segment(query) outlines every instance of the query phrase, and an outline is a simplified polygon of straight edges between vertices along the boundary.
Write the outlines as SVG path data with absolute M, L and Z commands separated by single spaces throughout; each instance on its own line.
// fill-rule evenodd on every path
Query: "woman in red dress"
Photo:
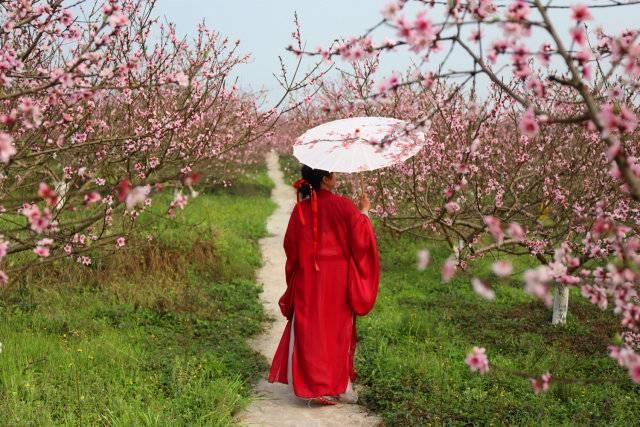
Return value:
M 357 337 L 355 315 L 364 316 L 372 309 L 377 295 L 379 280 L 379 261 L 374 231 L 367 214 L 370 203 L 365 193 L 361 194 L 358 209 L 351 200 L 333 193 L 336 183 L 336 174 L 303 166 L 301 179 L 294 184 L 298 192 L 298 201 L 291 214 L 284 240 L 287 288 L 279 302 L 281 312 L 288 320 L 271 366 L 269 381 L 289 384 L 296 396 L 313 400 L 322 404 L 335 404 L 337 400 L 353 403 L 358 400 L 350 384 L 356 379 L 353 364 Z

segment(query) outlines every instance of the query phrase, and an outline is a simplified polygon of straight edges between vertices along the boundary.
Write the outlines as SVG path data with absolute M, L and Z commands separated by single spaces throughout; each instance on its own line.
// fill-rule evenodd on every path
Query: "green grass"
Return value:
M 255 282 L 255 271 L 261 263 L 257 240 L 266 234 L 265 220 L 275 207 L 269 198 L 271 183 L 263 167 L 228 190 L 212 189 L 194 200 L 172 220 L 163 215 L 171 195 L 160 195 L 154 201 L 154 208 L 139 218 L 142 228 L 139 236 L 129 239 L 126 247 L 109 257 L 94 256 L 93 265 L 87 269 L 68 261 L 33 269 L 21 275 L 11 287 L 0 292 L 0 341 L 4 344 L 0 357 L 0 425 L 228 425 L 233 423 L 233 415 L 247 404 L 252 383 L 266 366 L 263 358 L 249 348 L 246 338 L 261 331 L 265 317 L 258 299 L 259 289 Z M 149 231 L 156 237 L 150 243 L 144 238 Z
M 389 425 L 462 424 L 573 425 L 599 424 L 630 425 L 640 420 L 640 386 L 632 384 L 626 372 L 608 356 L 607 347 L 619 329 L 619 321 L 608 313 L 603 313 L 587 302 L 576 292 L 571 295 L 567 327 L 555 327 L 550 324 L 551 314 L 547 308 L 524 293 L 519 279 L 496 283 L 489 272 L 491 260 L 487 259 L 476 262 L 471 271 L 495 285 L 497 297 L 495 301 L 484 301 L 472 291 L 468 274 L 460 274 L 446 285 L 440 281 L 439 268 L 450 253 L 445 247 L 404 238 L 397 239 L 378 233 L 382 268 L 380 292 L 375 308 L 369 316 L 358 320 L 360 339 L 356 361 L 359 382 L 367 386 L 361 396 L 365 406 L 381 414 Z M 463 360 L 473 345 L 486 347 L 492 369 L 484 376 L 471 372 Z M 525 374 L 538 376 L 548 370 L 561 379 L 588 380 L 575 383 L 555 383 L 549 392 L 535 395 Z M 415 268 L 415 251 L 429 247 L 433 258 L 432 266 L 422 273 Z M 517 259 L 515 271 L 521 271 L 528 265 L 525 259 Z
M 608 356 L 607 347 L 620 329 L 619 320 L 609 312 L 603 313 L 574 291 L 570 298 L 568 321 L 565 327 L 551 326 L 551 311 L 523 292 L 520 276 L 498 282 L 490 272 L 491 257 L 474 262 L 469 271 L 496 287 L 496 301 L 485 301 L 473 292 L 470 285 L 471 273 L 458 274 L 448 285 L 441 283 L 439 269 L 451 252 L 441 244 L 417 241 L 407 236 L 397 239 L 377 228 L 381 263 L 381 280 L 379 297 L 371 314 L 358 320 L 359 345 L 356 356 L 357 382 L 366 385 L 361 394 L 362 403 L 383 417 L 387 424 L 396 426 L 419 425 L 588 425 L 592 424 L 637 425 L 640 418 L 640 386 L 633 384 L 624 369 Z M 474 345 L 486 347 L 492 369 L 484 376 L 471 372 L 463 360 Z M 574 382 L 553 384 L 550 392 L 534 395 L 527 375 L 539 376 L 548 370 L 556 377 Z M 415 269 L 416 251 L 429 248 L 434 261 L 425 272 Z M 283 156 L 280 164 L 289 180 L 297 179 L 300 164 L 291 157 Z M 513 260 L 516 274 L 536 264 L 530 259 L 517 258 Z

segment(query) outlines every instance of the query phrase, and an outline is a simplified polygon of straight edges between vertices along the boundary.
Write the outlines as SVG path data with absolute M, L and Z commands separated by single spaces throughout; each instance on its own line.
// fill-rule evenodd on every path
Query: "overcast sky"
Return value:
M 298 12 L 304 39 L 309 50 L 319 46 L 327 46 L 336 38 L 358 35 L 381 19 L 380 11 L 387 0 L 177 0 L 158 0 L 157 13 L 175 23 L 179 34 L 186 35 L 192 33 L 198 23 L 204 19 L 207 26 L 235 39 L 240 39 L 242 51 L 252 53 L 251 63 L 242 66 L 239 72 L 242 87 L 248 89 L 268 89 L 273 100 L 281 93 L 272 74 L 279 71 L 278 55 L 282 55 L 290 64 L 294 62 L 292 55 L 284 50 L 291 42 L 294 10 Z M 601 9 L 593 12 L 598 24 L 602 24 L 607 30 L 617 31 L 640 27 L 640 6 L 626 6 L 615 10 Z M 381 73 L 386 76 L 393 70 L 403 71 L 410 63 L 411 56 L 404 51 L 389 55 L 381 65 Z M 555 14 L 561 33 L 567 33 L 569 22 L 568 13 Z M 468 67 L 468 59 L 461 55 L 454 55 L 452 65 Z M 394 34 L 382 32 L 374 39 L 379 41 Z M 583 4 L 592 5 L 602 1 L 581 0 Z M 538 47 L 534 35 L 530 42 L 532 47 Z M 565 1 L 555 1 L 554 4 L 573 3 Z M 413 13 L 407 13 L 408 17 L 413 17 Z

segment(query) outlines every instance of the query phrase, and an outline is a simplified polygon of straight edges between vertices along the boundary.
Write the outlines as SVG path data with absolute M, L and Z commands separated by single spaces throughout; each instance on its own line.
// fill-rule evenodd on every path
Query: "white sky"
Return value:
M 302 29 L 302 34 L 309 50 L 319 46 L 328 46 L 332 40 L 360 34 L 381 19 L 380 10 L 389 0 L 158 0 L 157 13 L 175 23 L 179 34 L 187 35 L 193 32 L 197 24 L 204 20 L 209 27 L 233 39 L 241 39 L 241 50 L 252 54 L 252 62 L 239 68 L 240 86 L 246 89 L 267 89 L 270 93 L 270 99 L 276 99 L 281 92 L 272 74 L 279 71 L 278 55 L 282 55 L 289 65 L 295 62 L 293 55 L 284 50 L 292 42 L 291 33 L 294 29 L 293 14 L 297 10 Z M 601 25 L 609 32 L 618 32 L 624 29 L 640 28 L 640 6 L 626 6 L 621 8 L 592 10 L 596 21 L 592 25 Z M 381 65 L 381 75 L 388 75 L 393 70 L 404 71 L 415 56 L 403 51 L 387 55 Z M 568 11 L 554 14 L 561 34 L 567 34 L 570 23 Z M 469 69 L 470 62 L 463 53 L 454 54 L 451 61 L 452 66 L 459 69 Z M 529 44 L 531 49 L 537 49 L 541 41 L 535 33 Z M 378 32 L 374 40 L 380 41 L 393 34 L 388 31 Z M 602 4 L 606 0 L 581 0 L 584 5 Z M 406 16 L 413 19 L 415 8 L 410 8 Z M 554 4 L 573 4 L 571 1 L 556 0 Z M 338 60 L 339 65 L 346 66 L 342 61 Z M 489 39 L 495 38 L 489 33 Z

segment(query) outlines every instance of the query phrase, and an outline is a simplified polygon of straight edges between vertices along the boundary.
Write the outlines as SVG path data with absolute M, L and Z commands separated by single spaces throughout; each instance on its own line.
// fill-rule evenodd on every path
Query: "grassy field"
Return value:
M 382 416 L 389 425 L 498 425 L 505 424 L 528 425 L 588 425 L 592 424 L 637 425 L 640 419 L 640 386 L 632 384 L 627 374 L 608 355 L 607 349 L 619 327 L 619 321 L 609 313 L 604 313 L 587 302 L 576 291 L 571 295 L 568 322 L 565 327 L 552 327 L 550 310 L 523 292 L 522 283 L 517 276 L 495 286 L 497 297 L 493 302 L 483 300 L 471 290 L 470 275 L 460 274 L 447 284 L 441 283 L 439 269 L 451 251 L 440 245 L 407 238 L 394 238 L 378 228 L 378 238 L 381 260 L 381 284 L 377 303 L 370 315 L 358 320 L 359 345 L 356 357 L 357 382 L 367 386 L 361 394 L 362 403 Z M 484 376 L 471 372 L 463 360 L 474 344 L 486 348 L 492 369 Z M 555 383 L 549 392 L 535 395 L 525 374 L 541 375 L 548 370 L 561 379 L 580 380 L 576 383 Z M 431 267 L 421 272 L 415 268 L 416 251 L 429 248 L 433 259 Z M 489 269 L 492 259 L 477 261 L 471 270 L 494 285 Z M 286 157 L 280 161 L 290 181 L 297 175 L 297 163 Z M 522 272 L 527 266 L 525 259 L 515 259 L 515 272 Z
M 440 282 L 439 268 L 449 254 L 448 249 L 403 238 L 398 240 L 379 232 L 382 272 L 379 298 L 371 315 L 358 321 L 360 339 L 356 367 L 360 383 L 367 385 L 362 396 L 364 404 L 384 417 L 389 425 L 455 424 L 580 425 L 600 424 L 631 425 L 640 421 L 640 386 L 633 384 L 625 371 L 608 355 L 607 348 L 618 329 L 619 321 L 608 313 L 603 313 L 575 292 L 571 295 L 569 316 L 566 327 L 552 327 L 550 310 L 524 293 L 517 278 L 495 286 L 497 296 L 494 302 L 483 300 L 471 290 L 469 275 L 461 274 L 445 285 Z M 484 376 L 471 372 L 463 360 L 473 345 L 486 347 L 492 370 Z M 527 378 L 517 374 L 540 375 L 548 370 L 560 379 L 580 381 L 576 383 L 555 383 L 549 392 L 535 395 Z M 424 247 L 431 249 L 434 264 L 423 273 L 415 269 L 415 253 Z M 473 268 L 483 278 L 491 278 L 489 259 L 477 263 Z M 524 262 L 516 263 L 516 271 L 525 269 Z
M 229 425 L 234 414 L 247 403 L 251 384 L 266 367 L 265 360 L 249 349 L 245 339 L 259 331 L 265 321 L 254 276 L 260 261 L 257 240 L 265 234 L 264 221 L 274 207 L 268 197 L 271 184 L 263 169 L 227 190 L 212 190 L 195 199 L 173 220 L 162 215 L 170 195 L 156 199 L 155 208 L 141 217 L 142 231 L 112 257 L 95 257 L 90 269 L 67 262 L 32 269 L 0 294 L 0 425 Z M 617 330 L 619 321 L 572 294 L 567 327 L 551 327 L 549 310 L 523 293 L 518 277 L 496 284 L 497 301 L 486 302 L 472 292 L 468 275 L 461 274 L 447 284 L 440 283 L 439 267 L 450 252 L 440 245 L 393 237 L 378 229 L 382 274 L 379 298 L 372 313 L 358 321 L 360 339 L 356 361 L 358 382 L 367 386 L 361 394 L 362 403 L 395 426 L 455 424 L 578 425 L 594 424 L 631 425 L 640 420 L 640 390 L 605 352 Z M 485 376 L 470 372 L 463 359 L 473 345 L 486 347 L 492 370 Z M 539 375 L 548 370 L 569 383 L 555 383 L 547 394 L 534 395 L 525 374 Z M 426 247 L 432 252 L 432 266 L 423 272 L 415 270 L 415 252 Z M 474 265 L 476 274 L 491 281 L 489 258 Z M 287 179 L 293 181 L 297 173 L 295 162 L 283 158 Z M 516 260 L 516 272 L 526 268 L 526 260 Z M 149 243 L 144 236 L 150 232 L 157 237 Z
M 261 262 L 257 240 L 265 234 L 265 220 L 274 207 L 268 196 L 272 184 L 263 168 L 228 190 L 210 190 L 194 200 L 172 220 L 162 214 L 171 196 L 162 194 L 155 199 L 153 209 L 141 216 L 142 232 L 113 256 L 95 259 L 90 269 L 65 262 L 31 270 L 0 294 L 0 341 L 4 345 L 0 356 L 0 425 L 227 425 L 232 422 L 232 415 L 246 404 L 252 382 L 265 367 L 265 361 L 248 347 L 245 339 L 261 330 L 264 316 L 254 275 Z M 149 231 L 156 237 L 150 243 L 144 238 Z

